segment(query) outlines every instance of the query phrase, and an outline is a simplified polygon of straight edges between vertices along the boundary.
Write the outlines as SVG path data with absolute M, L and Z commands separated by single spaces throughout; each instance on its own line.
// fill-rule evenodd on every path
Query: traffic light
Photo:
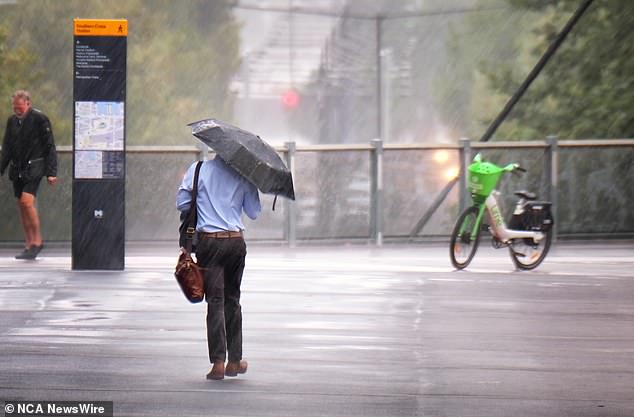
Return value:
M 293 89 L 289 89 L 283 93 L 281 99 L 283 107 L 287 110 L 293 110 L 299 106 L 300 100 L 300 96 L 297 90 Z

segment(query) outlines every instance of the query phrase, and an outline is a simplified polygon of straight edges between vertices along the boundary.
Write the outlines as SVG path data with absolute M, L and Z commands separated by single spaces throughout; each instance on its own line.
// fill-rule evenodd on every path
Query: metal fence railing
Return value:
M 537 192 L 541 198 L 553 201 L 558 237 L 633 237 L 634 231 L 634 140 L 560 140 L 549 138 L 541 141 L 480 143 L 463 140 L 457 145 L 421 145 L 387 144 L 374 140 L 365 145 L 327 145 L 297 146 L 291 142 L 277 148 L 293 172 L 297 201 L 291 202 L 285 200 L 272 212 L 273 196 L 261 195 L 263 213 L 257 221 L 245 220 L 248 239 L 286 242 L 291 245 L 304 241 L 362 239 L 380 244 L 385 240 L 410 239 L 412 235 L 416 240 L 447 239 L 460 209 L 471 202 L 462 182 L 447 191 L 447 184 L 477 152 L 496 163 L 520 162 L 530 173 L 519 179 L 509 177 L 501 183 L 502 193 L 512 197 L 512 190 L 525 188 Z M 207 151 L 194 147 L 126 147 L 126 239 L 133 241 L 177 241 L 178 214 L 175 208 L 175 193 L 185 171 L 192 162 L 207 155 Z M 69 242 L 71 234 L 72 148 L 59 146 L 59 183 L 54 187 L 42 184 L 38 197 L 39 211 L 45 240 Z M 23 239 L 11 183 L 2 178 L 0 189 L 0 242 L 16 242 Z M 512 203 L 510 197 L 505 206 L 509 209 Z M 447 194 L 438 198 L 444 188 Z

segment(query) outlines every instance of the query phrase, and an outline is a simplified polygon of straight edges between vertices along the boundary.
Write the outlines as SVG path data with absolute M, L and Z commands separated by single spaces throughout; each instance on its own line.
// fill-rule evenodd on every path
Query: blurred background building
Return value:
M 366 143 L 371 139 L 381 137 L 385 142 L 450 143 L 451 128 L 444 124 L 434 103 L 438 95 L 434 90 L 434 80 L 448 63 L 446 48 L 451 29 L 462 26 L 465 19 L 474 13 L 510 10 L 503 1 L 478 2 L 474 0 L 393 2 L 389 1 L 321 0 L 310 1 L 294 0 L 241 0 L 234 3 L 235 16 L 243 22 L 241 51 L 243 62 L 231 85 L 238 95 L 235 108 L 235 117 L 241 124 L 262 132 L 266 137 L 303 143 Z

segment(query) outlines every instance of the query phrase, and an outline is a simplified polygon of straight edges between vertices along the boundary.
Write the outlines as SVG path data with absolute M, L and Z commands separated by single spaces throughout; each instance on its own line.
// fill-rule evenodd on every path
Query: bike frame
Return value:
M 489 217 L 492 234 L 499 240 L 504 243 L 508 243 L 511 239 L 532 239 L 536 243 L 542 240 L 544 236 L 543 232 L 533 231 L 524 231 L 508 229 L 504 221 L 502 213 L 495 195 L 500 193 L 495 190 L 486 198 L 484 204 L 475 204 L 478 208 L 478 216 L 471 232 L 471 240 L 476 240 L 481 230 L 482 219 L 486 210 Z M 520 199 L 518 206 L 524 202 Z M 462 234 L 464 230 L 459 231 Z

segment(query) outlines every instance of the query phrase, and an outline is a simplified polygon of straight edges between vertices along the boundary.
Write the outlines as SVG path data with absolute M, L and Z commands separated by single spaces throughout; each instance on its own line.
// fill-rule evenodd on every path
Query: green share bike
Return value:
M 528 270 L 536 268 L 545 258 L 551 245 L 554 221 L 551 211 L 551 203 L 546 201 L 536 201 L 536 194 L 525 191 L 517 191 L 518 200 L 508 226 L 504 222 L 499 202 L 500 193 L 494 189 L 504 173 L 519 173 L 527 171 L 515 163 L 500 167 L 492 163 L 483 161 L 479 153 L 468 168 L 468 185 L 474 204 L 461 213 L 453 229 L 450 242 L 450 255 L 452 264 L 458 269 L 463 269 L 469 265 L 477 250 L 482 231 L 485 227 L 483 220 L 485 212 L 487 213 L 488 228 L 492 236 L 492 243 L 494 248 L 508 247 L 512 259 L 517 269 Z

